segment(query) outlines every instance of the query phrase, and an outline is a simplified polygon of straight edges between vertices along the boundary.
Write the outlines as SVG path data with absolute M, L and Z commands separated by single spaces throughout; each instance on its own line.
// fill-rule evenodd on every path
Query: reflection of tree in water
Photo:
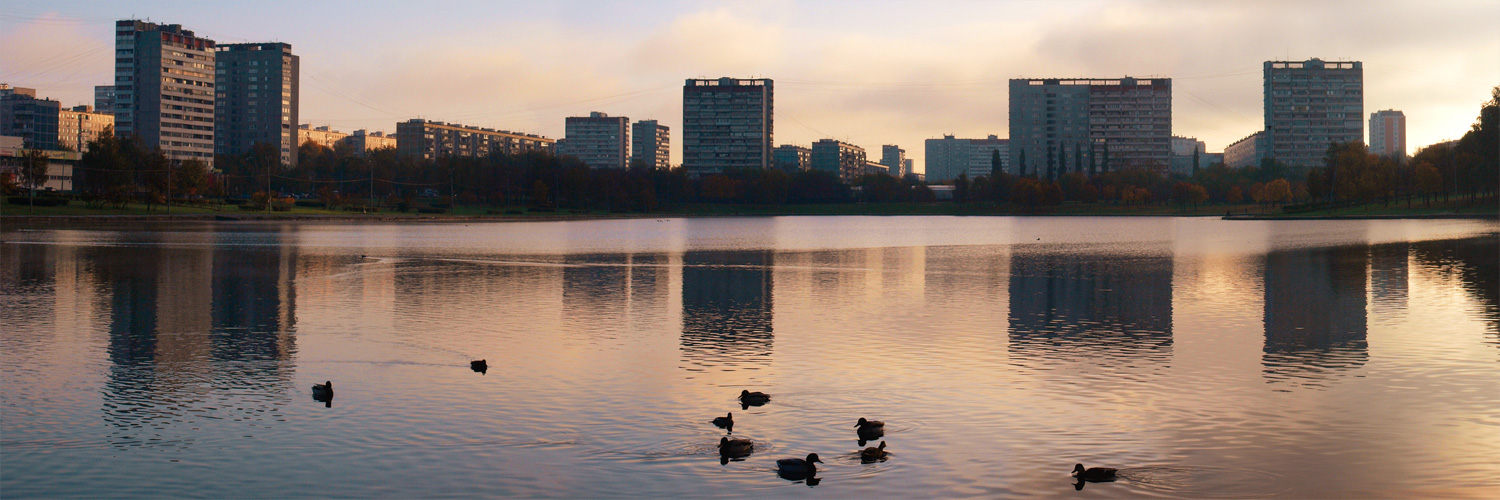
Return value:
M 696 365 L 715 365 L 748 363 L 767 364 L 772 350 L 772 254 L 766 250 L 740 252 L 688 252 L 683 255 L 682 350 L 687 360 Z
M 188 446 L 213 424 L 279 419 L 278 406 L 285 404 L 290 385 L 292 319 L 295 315 L 292 286 L 296 258 L 284 252 L 248 251 L 207 246 L 188 250 L 167 247 L 109 248 L 85 254 L 110 310 L 108 358 L 112 364 L 103 399 L 103 418 L 117 428 L 110 439 L 115 446 Z
M 1415 260 L 1434 272 L 1458 278 L 1463 289 L 1470 293 L 1483 309 L 1481 315 L 1488 326 L 1490 341 L 1500 347 L 1500 235 L 1491 235 L 1459 240 L 1430 241 L 1411 244 Z
M 1366 336 L 1366 272 L 1370 259 L 1369 247 L 1361 246 L 1274 251 L 1266 255 L 1264 308 L 1265 340 L 1263 358 L 1264 375 L 1269 383 L 1282 383 L 1313 387 L 1320 387 L 1339 373 L 1362 366 L 1368 358 Z
M 1037 249 L 1018 248 L 1011 258 L 1009 338 L 1011 358 L 1026 362 L 1092 361 L 1101 365 L 1131 367 L 1140 362 L 1163 366 L 1170 361 L 1172 338 L 1172 284 L 1173 262 L 1170 256 L 1080 254 Z

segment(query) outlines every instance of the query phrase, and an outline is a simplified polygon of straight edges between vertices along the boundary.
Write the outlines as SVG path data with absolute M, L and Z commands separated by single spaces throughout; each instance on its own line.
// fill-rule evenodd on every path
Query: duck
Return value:
M 482 360 L 471 361 L 471 369 L 476 372 L 484 373 L 487 372 L 487 368 L 488 368 L 486 360 L 480 359 Z
M 313 384 L 312 389 L 313 397 L 316 399 L 324 400 L 332 398 L 334 394 L 331 382 L 326 380 L 324 384 Z
M 720 428 L 731 427 L 733 426 L 733 421 L 732 412 L 723 417 L 717 417 L 712 420 L 712 423 Z
M 873 421 L 860 417 L 856 424 L 857 433 L 862 440 L 871 440 L 883 436 L 884 422 L 880 421 Z
M 886 446 L 886 441 L 881 441 L 877 447 L 867 447 L 860 451 L 861 460 L 865 462 L 870 462 L 880 460 L 886 458 L 888 454 L 885 450 Z
M 738 457 L 748 455 L 753 451 L 754 442 L 748 439 L 722 437 L 718 445 L 720 455 L 727 457 Z
M 1081 463 L 1075 465 L 1073 472 L 1074 476 L 1083 481 L 1112 481 L 1116 479 L 1118 470 L 1114 468 L 1095 467 L 1086 469 Z
M 753 405 L 758 406 L 767 403 L 770 399 L 770 395 L 760 392 L 753 392 L 743 389 L 739 399 L 743 405 Z
M 816 472 L 816 468 L 815 463 L 822 463 L 816 453 L 810 453 L 804 458 L 789 458 L 777 460 L 778 472 L 783 474 L 813 476 Z

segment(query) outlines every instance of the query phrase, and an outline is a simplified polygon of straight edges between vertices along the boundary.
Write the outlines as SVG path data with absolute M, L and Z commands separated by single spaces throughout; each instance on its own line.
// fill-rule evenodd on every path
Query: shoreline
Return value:
M 923 213 L 901 214 L 882 213 L 860 214 L 813 214 L 789 212 L 769 212 L 765 213 L 655 213 L 629 214 L 562 214 L 510 216 L 500 215 L 397 215 L 363 214 L 340 215 L 324 214 L 215 214 L 151 215 L 132 214 L 62 215 L 0 215 L 0 222 L 19 224 L 54 223 L 61 224 L 88 224 L 118 222 L 399 222 L 422 223 L 462 222 L 534 222 L 682 218 L 748 217 L 854 216 L 871 216 L 1040 217 L 1213 217 L 1230 221 L 1356 220 L 1451 219 L 1500 220 L 1500 213 L 1371 214 L 1357 215 L 1192 215 L 1166 214 L 941 214 Z

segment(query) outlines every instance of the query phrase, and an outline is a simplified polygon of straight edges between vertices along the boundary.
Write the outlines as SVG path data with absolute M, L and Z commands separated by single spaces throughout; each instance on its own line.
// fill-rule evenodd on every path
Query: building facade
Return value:
M 89 143 L 95 140 L 113 126 L 114 118 L 112 114 L 96 112 L 92 106 L 83 105 L 59 111 L 58 130 L 58 145 L 62 148 L 82 152 L 87 151 Z
M 902 166 L 905 160 L 905 150 L 896 145 L 882 145 L 882 156 L 879 163 L 886 166 L 889 174 L 898 178 L 902 176 Z
M 1403 112 L 1398 110 L 1383 110 L 1371 114 L 1369 121 L 1369 149 L 1372 154 L 1403 160 L 1406 158 L 1406 124 Z
M 1172 136 L 1171 141 L 1171 147 L 1170 172 L 1175 175 L 1189 176 L 1197 169 L 1205 167 L 1206 143 L 1195 138 Z
M 113 114 L 115 107 L 115 88 L 111 85 L 106 86 L 94 86 L 94 108 L 96 112 L 108 114 Z
M 417 119 L 397 123 L 397 152 L 405 156 L 432 159 L 450 156 L 469 157 L 480 157 L 494 154 L 553 153 L 555 140 L 536 135 Z
M 145 145 L 159 147 L 168 158 L 174 160 L 197 159 L 212 167 L 215 148 L 215 42 L 195 35 L 179 25 L 158 24 L 135 20 L 123 20 L 116 23 L 115 81 L 115 125 L 117 134 L 137 136 Z
M 1259 131 L 1227 146 L 1223 153 L 1223 164 L 1230 168 L 1240 168 L 1248 166 L 1258 166 L 1262 159 L 1266 158 L 1269 152 L 1266 143 L 1264 131 Z
M 774 98 L 773 79 L 739 79 L 726 77 L 715 79 L 687 79 L 683 91 L 683 165 L 690 175 L 721 173 L 727 169 L 744 168 L 766 169 L 772 166 L 772 157 L 774 122 Z
M 560 156 L 573 156 L 592 168 L 626 169 L 628 165 L 629 151 L 629 119 L 625 117 L 613 117 L 601 112 L 592 112 L 586 117 L 566 117 L 565 122 L 565 137 L 556 143 L 556 153 Z
M 902 177 L 915 174 L 914 169 L 914 160 L 909 158 L 904 160 L 903 159 L 901 174 Z
M 1363 141 L 1363 90 L 1362 63 L 1356 61 L 1342 62 L 1326 62 L 1316 58 L 1305 61 L 1267 61 L 1263 63 L 1264 83 L 1264 129 L 1269 149 L 1269 156 L 1293 168 L 1321 167 L 1330 144 Z
M 367 156 L 369 152 L 382 149 L 395 149 L 397 145 L 397 138 L 393 135 L 388 135 L 381 131 L 369 132 L 361 128 L 341 140 L 346 144 L 359 156 Z
M 774 165 L 778 168 L 788 172 L 793 172 L 811 170 L 811 149 L 794 145 L 782 145 L 776 147 L 773 153 L 774 161 Z
M 670 134 L 669 127 L 659 124 L 657 120 L 642 120 L 632 124 L 631 137 L 631 161 L 640 163 L 648 168 L 664 170 L 670 169 Z
M 824 139 L 813 143 L 810 156 L 811 164 L 811 169 L 829 172 L 838 175 L 841 181 L 846 184 L 851 184 L 865 173 L 865 168 L 867 161 L 867 155 L 865 150 L 858 146 L 833 139 Z
M 36 188 L 40 190 L 53 191 L 72 191 L 74 187 L 74 168 L 83 155 L 75 151 L 43 150 L 48 158 L 47 179 Z M 0 175 L 19 176 L 20 171 L 26 161 L 27 150 L 33 148 L 25 147 L 22 139 L 18 137 L 0 135 Z
M 279 151 L 282 164 L 291 167 L 296 165 L 299 142 L 298 126 L 300 57 L 292 53 L 290 43 L 240 43 L 236 44 L 220 44 L 215 47 L 216 85 L 216 113 L 215 148 L 217 154 L 236 155 L 247 153 L 257 143 L 271 144 Z
M 930 139 L 926 140 L 925 174 L 928 182 L 939 183 L 955 180 L 961 174 L 970 179 L 980 176 L 991 176 L 994 156 L 997 152 L 1000 156 L 1002 170 L 1008 172 L 1010 168 L 1010 141 L 991 134 L 984 139 L 972 139 L 956 138 L 950 134 L 940 139 Z
M 26 149 L 58 150 L 60 102 L 48 99 L 37 99 L 35 89 L 0 85 L 0 136 L 20 137 Z
M 323 126 L 313 127 L 309 124 L 300 124 L 297 130 L 297 138 L 296 142 L 298 146 L 306 142 L 310 142 L 326 148 L 333 149 L 338 144 L 347 138 L 350 134 L 331 130 L 329 126 Z
M 994 160 L 997 154 L 1000 161 L 1000 171 L 1008 171 L 1009 163 L 1009 139 L 1001 139 L 996 135 L 989 135 L 984 139 L 969 139 L 969 150 L 966 174 L 971 180 L 980 176 L 991 177 L 994 172 Z
M 1141 79 L 1127 77 L 1118 79 L 1010 79 L 1009 109 L 1011 173 L 1055 178 L 1069 171 L 1085 173 L 1141 168 L 1165 172 L 1170 160 L 1171 114 L 1171 78 Z

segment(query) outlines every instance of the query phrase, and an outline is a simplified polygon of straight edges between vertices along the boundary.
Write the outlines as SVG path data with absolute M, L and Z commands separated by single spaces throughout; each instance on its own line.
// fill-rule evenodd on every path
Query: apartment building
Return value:
M 215 153 L 215 41 L 198 36 L 176 24 L 160 24 L 134 20 L 122 20 L 116 22 L 115 83 L 115 125 L 117 134 L 136 136 L 147 146 L 157 146 L 171 160 L 198 159 L 212 167 Z
M 257 143 L 271 144 L 279 151 L 282 164 L 291 167 L 296 165 L 300 140 L 298 128 L 300 57 L 292 53 L 290 43 L 239 43 L 235 44 L 220 44 L 215 47 L 216 69 L 216 114 L 215 149 L 218 154 L 237 155 L 246 153 Z
M 397 123 L 397 150 L 401 155 L 429 159 L 451 156 L 468 157 L 479 157 L 494 154 L 520 154 L 532 152 L 553 153 L 555 140 L 537 135 L 418 119 Z
M 773 164 L 774 96 L 772 79 L 741 79 L 725 77 L 716 79 L 687 79 L 683 89 L 683 165 L 691 175 L 713 174 L 736 168 L 770 168 Z
M 1265 136 L 1270 156 L 1282 163 L 1295 168 L 1321 167 L 1330 144 L 1364 140 L 1362 63 L 1357 61 L 1325 61 L 1315 58 L 1305 61 L 1267 61 L 1263 63 Z

